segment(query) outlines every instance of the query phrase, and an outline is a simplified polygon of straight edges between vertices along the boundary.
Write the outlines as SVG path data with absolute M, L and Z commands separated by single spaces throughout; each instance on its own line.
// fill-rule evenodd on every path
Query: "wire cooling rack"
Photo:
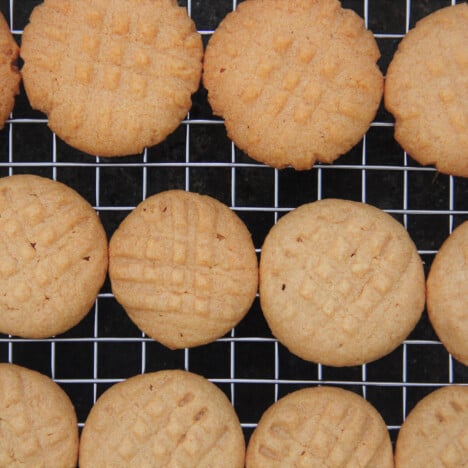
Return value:
M 244 220 L 252 234 L 258 254 L 268 231 L 281 215 L 304 203 L 331 197 L 351 199 L 370 203 L 390 213 L 406 227 L 417 246 L 427 272 L 438 248 L 453 229 L 468 218 L 468 180 L 438 174 L 432 167 L 423 168 L 406 155 L 393 138 L 393 119 L 382 106 L 362 142 L 332 165 L 318 165 L 309 171 L 299 172 L 289 169 L 278 171 L 252 161 L 228 140 L 222 121 L 211 114 L 204 89 L 194 96 L 192 110 L 180 127 L 163 143 L 135 156 L 118 159 L 97 159 L 68 147 L 48 129 L 45 116 L 31 109 L 23 90 L 17 98 L 15 108 L 0 136 L 0 176 L 22 173 L 31 173 L 59 180 L 74 188 L 96 208 L 110 237 L 122 219 L 145 197 L 167 189 L 180 188 L 210 195 L 227 204 Z M 393 441 L 404 418 L 418 400 L 435 388 L 449 384 L 468 384 L 468 368 L 453 360 L 437 339 L 425 314 L 413 332 L 402 345 L 388 356 L 368 365 L 345 368 L 333 368 L 306 362 L 292 355 L 273 338 L 262 316 L 257 298 L 246 318 L 226 336 L 212 344 L 189 350 L 170 351 L 140 333 L 114 299 L 107 281 L 88 316 L 70 332 L 52 339 L 28 340 L 0 335 L 0 361 L 17 363 L 49 375 L 64 388 L 75 404 L 81 427 L 92 405 L 103 391 L 114 383 L 139 373 L 174 368 L 186 369 L 203 375 L 218 385 L 232 401 L 248 439 L 264 410 L 280 397 L 298 388 L 320 384 L 335 385 L 355 391 L 369 400 L 383 414 Z M 418 19 L 439 8 L 457 3 L 449 0 L 343 0 L 343 6 L 354 9 L 374 33 L 382 54 L 379 64 L 384 73 L 400 40 Z M 237 6 L 235 0 L 186 0 L 185 5 L 206 42 L 223 17 Z M 0 0 L 0 7 L 18 43 L 32 9 L 41 0 Z

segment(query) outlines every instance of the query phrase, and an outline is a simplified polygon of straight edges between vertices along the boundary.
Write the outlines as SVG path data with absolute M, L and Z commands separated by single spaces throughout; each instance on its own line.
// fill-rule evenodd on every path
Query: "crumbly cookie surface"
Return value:
M 376 64 L 380 54 L 372 33 L 365 29 L 363 20 L 352 11 L 343 9 L 337 0 L 248 0 L 239 4 L 236 11 L 227 15 L 210 39 L 205 53 L 203 82 L 208 91 L 208 98 L 215 114 L 224 117 L 229 137 L 252 158 L 278 168 L 289 166 L 299 169 L 309 169 L 317 161 L 330 163 L 357 144 L 370 125 L 380 102 L 383 90 L 383 78 Z
M 74 408 L 69 398 L 63 390 L 48 377 L 37 372 L 12 364 L 0 363 L 0 466 L 17 468 L 22 467 L 62 467 L 71 468 L 76 466 L 78 455 L 78 429 L 77 420 Z
M 16 61 L 19 53 L 19 49 L 10 32 L 9 26 L 0 12 L 0 128 L 3 128 L 4 124 L 12 110 L 14 106 L 15 95 L 19 94 L 19 85 L 21 78 L 16 66 Z
M 385 468 L 393 467 L 393 458 L 391 442 L 385 423 L 375 408 L 360 396 L 349 391 L 331 387 L 316 387 L 296 391 L 279 400 L 264 413 L 249 442 L 246 457 L 246 468 L 305 467 L 325 467 L 358 466 L 364 468 L 378 467 Z
M 419 21 L 416 25 L 402 40 L 387 71 L 385 89 L 385 106 L 395 117 L 395 138 L 413 158 L 423 165 L 434 165 L 439 172 L 459 176 L 468 177 L 468 47 L 468 5 L 464 2 L 457 5 L 444 8 L 433 13 Z
M 179 190 L 170 190 L 147 198 L 124 220 L 110 241 L 110 256 L 109 273 L 115 298 L 120 302 L 136 325 L 147 334 L 170 348 L 179 348 L 195 346 L 213 341 L 226 333 L 242 319 L 249 309 L 255 297 L 258 283 L 258 267 L 254 246 L 247 228 L 237 215 L 226 206 L 213 198 Z
M 30 338 L 44 338 L 65 332 L 79 322 L 89 311 L 104 281 L 107 269 L 107 241 L 105 232 L 95 211 L 78 193 L 61 183 L 49 179 L 31 175 L 17 175 L 0 179 L 0 332 Z
M 427 281 L 427 307 L 430 320 L 439 338 L 450 353 L 463 364 L 468 365 L 468 298 L 466 289 L 468 274 L 468 220 L 455 229 L 440 249 L 433 262 Z
M 175 0 L 44 0 L 33 12 L 23 35 L 21 53 L 25 63 L 22 70 L 26 91 L 32 106 L 48 115 L 50 128 L 69 144 L 90 154 L 104 156 L 121 156 L 141 152 L 145 146 L 155 145 L 161 141 L 179 125 L 191 106 L 191 95 L 198 88 L 201 72 L 202 42 L 193 22 Z
M 419 468 L 431 466 L 449 468 L 456 468 L 468 466 L 468 388 L 459 386 L 448 386 L 434 391 L 420 401 L 409 414 L 402 426 L 397 439 L 395 451 L 395 468 L 401 468 L 412 467 Z
M 87 418 L 80 442 L 80 464 L 81 468 L 105 466 L 123 467 L 128 466 L 192 466 L 240 468 L 244 466 L 245 442 L 239 421 L 231 404 L 222 391 L 203 377 L 185 371 L 171 370 L 141 375 L 115 385 L 101 395 Z
M 372 206 L 345 200 L 328 199 L 304 205 L 285 215 L 269 232 L 262 248 L 260 264 L 260 298 L 262 310 L 274 336 L 292 352 L 304 359 L 334 366 L 357 365 L 380 358 L 394 349 L 405 339 L 420 318 L 425 302 L 425 281 L 422 263 L 415 246 L 403 226 L 386 213 Z

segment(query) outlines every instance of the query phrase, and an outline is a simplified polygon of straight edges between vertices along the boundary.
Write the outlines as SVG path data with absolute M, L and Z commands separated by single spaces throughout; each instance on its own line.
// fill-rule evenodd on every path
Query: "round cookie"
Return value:
M 78 323 L 89 311 L 105 279 L 107 268 L 107 238 L 101 223 L 94 209 L 74 190 L 59 182 L 32 175 L 17 175 L 0 179 L 0 333 L 15 335 L 27 338 L 45 338 L 65 332 Z
M 401 427 L 397 439 L 395 451 L 395 468 L 404 468 L 408 467 L 417 468 L 435 467 L 456 468 L 468 466 L 468 387 L 454 386 L 447 386 L 434 391 L 424 398 L 414 407 Z
M 83 152 L 106 157 L 140 153 L 144 147 L 155 145 L 176 129 L 191 107 L 191 94 L 198 89 L 201 74 L 202 40 L 185 8 L 179 7 L 175 0 L 78 0 L 72 1 L 46 0 L 32 11 L 30 22 L 25 28 L 22 40 L 21 55 L 25 63 L 22 69 L 25 88 L 32 107 L 47 114 L 50 128 L 67 143 Z
M 74 407 L 66 393 L 48 377 L 37 372 L 16 365 L 0 363 L 0 467 L 75 467 L 78 457 L 78 425 Z
M 16 61 L 19 53 L 19 49 L 10 32 L 10 29 L 3 15 L 0 12 L 0 129 L 4 127 L 5 122 L 8 118 L 14 106 L 14 98 L 19 92 L 20 74 L 16 66 Z
M 333 366 L 351 366 L 373 361 L 391 352 L 405 339 L 420 318 L 425 303 L 425 281 L 422 263 L 415 246 L 404 227 L 389 215 L 373 206 L 346 200 L 327 199 L 303 205 L 282 217 L 267 235 L 262 250 L 260 264 L 260 298 L 262 310 L 274 336 L 293 353 L 306 360 Z
M 387 71 L 385 89 L 385 107 L 395 116 L 395 138 L 410 155 L 422 165 L 434 164 L 439 172 L 459 176 L 468 177 L 468 47 L 468 5 L 464 2 L 459 4 L 440 9 L 419 21 L 414 29 L 410 30 L 400 43 Z
M 392 446 L 387 428 L 381 416 L 373 406 L 357 394 L 343 389 L 331 387 L 316 387 L 295 391 L 280 399 L 264 413 L 248 444 L 246 459 L 246 468 L 329 467 L 342 467 L 346 466 L 392 468 L 393 464 Z
M 252 305 L 258 287 L 258 265 L 254 246 L 247 228 L 237 215 L 225 205 L 210 197 L 179 190 L 170 190 L 147 198 L 124 220 L 112 237 L 110 244 L 109 274 L 114 295 L 137 326 L 148 335 L 171 349 L 191 347 L 211 342 L 225 334 L 242 319 Z
M 468 272 L 468 221 L 466 221 L 453 231 L 449 238 L 444 242 L 433 262 L 427 280 L 427 306 L 429 318 L 436 333 L 449 352 L 459 361 L 468 366 L 468 298 L 466 291 Z
M 101 395 L 89 414 L 81 437 L 79 461 L 81 468 L 105 466 L 121 467 L 126 466 L 194 466 L 243 468 L 245 455 L 245 442 L 240 424 L 232 405 L 221 390 L 203 377 L 192 373 L 176 370 L 168 370 L 136 376 L 115 385 Z
M 208 92 L 208 98 L 214 113 L 224 118 L 229 137 L 252 158 L 277 168 L 291 166 L 299 170 L 310 169 L 316 161 L 331 163 L 360 141 L 375 115 L 383 94 L 383 78 L 376 64 L 380 54 L 373 34 L 365 29 L 364 21 L 351 10 L 342 9 L 338 0 L 248 0 L 239 4 L 236 11 L 228 14 L 216 30 L 209 42 L 205 53 L 203 82 Z

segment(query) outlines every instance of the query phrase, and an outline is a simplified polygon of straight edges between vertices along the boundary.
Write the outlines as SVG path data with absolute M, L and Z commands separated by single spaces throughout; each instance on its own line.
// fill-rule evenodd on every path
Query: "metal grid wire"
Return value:
M 47 118 L 29 108 L 24 90 L 18 98 L 14 111 L 0 135 L 0 176 L 31 172 L 58 180 L 72 186 L 93 204 L 110 236 L 121 220 L 142 200 L 154 193 L 171 188 L 180 188 L 209 194 L 224 202 L 243 218 L 252 233 L 258 254 L 266 233 L 281 215 L 303 203 L 329 197 L 348 198 L 373 204 L 393 215 L 405 225 L 416 244 L 425 264 L 426 273 L 439 246 L 458 224 L 468 219 L 468 182 L 464 179 L 437 174 L 433 168 L 420 166 L 410 159 L 393 140 L 393 119 L 382 107 L 362 142 L 331 166 L 318 164 L 312 170 L 299 173 L 289 169 L 278 171 L 250 160 L 227 139 L 222 121 L 212 115 L 207 104 L 205 91 L 201 90 L 194 97 L 194 107 L 178 130 L 158 147 L 149 149 L 139 156 L 106 160 L 90 157 L 69 148 L 47 129 Z M 420 398 L 438 386 L 450 384 L 468 385 L 468 369 L 452 359 L 437 339 L 425 315 L 409 338 L 390 355 L 374 363 L 350 368 L 337 369 L 305 362 L 293 356 L 272 337 L 262 317 L 257 299 L 244 321 L 226 336 L 210 345 L 190 350 L 170 351 L 141 334 L 131 323 L 113 297 L 107 281 L 88 317 L 73 330 L 56 338 L 41 340 L 29 340 L 0 335 L 0 360 L 27 366 L 49 375 L 67 391 L 75 405 L 81 427 L 91 407 L 102 392 L 114 383 L 141 372 L 170 368 L 183 368 L 204 375 L 224 390 L 236 409 L 247 437 L 266 408 L 283 395 L 300 387 L 321 384 L 336 385 L 356 391 L 369 400 L 383 415 L 393 440 L 408 412 Z M 342 3 L 360 14 L 374 33 L 382 52 L 381 67 L 384 72 L 400 40 L 417 19 L 441 7 L 457 3 L 452 0 L 421 1 L 349 0 Z M 188 0 L 185 4 L 206 42 L 223 16 L 236 7 L 236 0 Z M 39 0 L 0 0 L 0 6 L 18 43 L 31 10 Z

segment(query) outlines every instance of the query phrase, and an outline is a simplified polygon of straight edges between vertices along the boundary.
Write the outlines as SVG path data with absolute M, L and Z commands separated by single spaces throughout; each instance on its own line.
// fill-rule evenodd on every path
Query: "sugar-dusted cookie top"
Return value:
M 249 442 L 246 457 L 246 468 L 330 467 L 393 468 L 392 446 L 385 422 L 373 406 L 357 394 L 339 388 L 329 387 L 314 387 L 293 392 L 277 401 L 263 415 Z
M 111 239 L 109 273 L 114 295 L 138 327 L 151 337 L 171 348 L 191 347 L 207 343 L 221 337 L 240 321 L 248 311 L 256 295 L 258 282 L 258 269 L 255 249 L 248 229 L 238 216 L 225 205 L 211 197 L 178 190 L 170 190 L 147 198 L 124 220 Z
M 423 165 L 434 164 L 439 172 L 468 178 L 468 5 L 464 2 L 457 5 L 441 9 L 420 20 L 414 29 L 410 30 L 400 43 L 387 72 L 385 88 L 385 106 L 395 117 L 395 138 L 413 158 Z
M 458 468 L 468 466 L 468 387 L 456 386 L 448 386 L 434 391 L 421 400 L 412 410 L 403 424 L 398 435 L 395 451 L 395 468 L 424 468 L 429 467 Z
M 331 162 L 357 144 L 370 125 L 381 99 L 383 88 L 383 78 L 376 64 L 380 54 L 372 33 L 366 30 L 362 19 L 351 10 L 342 9 L 337 0 L 248 0 L 239 4 L 236 11 L 227 15 L 210 39 L 205 53 L 203 82 L 208 91 L 208 98 L 215 114 L 224 117 L 229 137 L 252 158 L 278 168 L 292 166 L 297 169 L 309 169 L 316 161 Z
M 357 365 L 377 359 L 389 353 L 405 339 L 420 318 L 425 303 L 425 281 L 422 263 L 415 246 L 404 227 L 389 215 L 373 206 L 345 200 L 329 199 L 303 205 L 282 217 L 267 235 L 262 250 L 260 264 L 260 298 L 262 310 L 274 336 L 293 353 L 307 360 L 335 366 Z
M 76 325 L 89 311 L 104 281 L 107 269 L 107 238 L 101 223 L 92 206 L 76 192 L 62 183 L 33 175 L 16 175 L 0 179 L 0 332 L 28 338 L 46 338 L 64 332 Z
M 22 72 L 27 94 L 32 106 L 48 115 L 50 128 L 69 144 L 90 154 L 104 156 L 120 156 L 141 152 L 144 147 L 157 144 L 177 127 L 191 106 L 191 94 L 197 90 L 201 73 L 202 42 L 193 22 L 175 0 L 46 0 L 33 10 L 22 39 L 21 55 L 25 62 Z
M 80 443 L 80 468 L 104 466 L 123 467 L 129 466 L 220 467 L 240 468 L 244 467 L 245 449 L 244 437 L 236 414 L 230 402 L 221 390 L 203 377 L 186 371 L 170 370 L 140 375 L 114 385 L 99 398 L 86 420 Z
M 458 360 L 468 366 L 468 296 L 467 292 L 468 280 L 468 220 L 455 229 L 441 247 L 432 264 L 427 281 L 427 305 L 429 317 L 436 333 L 446 348 Z
M 37 372 L 12 364 L 0 363 L 0 467 L 75 467 L 78 456 L 78 425 L 74 407 L 66 393 L 48 377 Z
M 16 66 L 16 61 L 19 53 L 19 49 L 10 32 L 9 26 L 0 12 L 0 128 L 2 128 L 14 106 L 14 101 L 15 95 L 19 93 L 20 74 Z

